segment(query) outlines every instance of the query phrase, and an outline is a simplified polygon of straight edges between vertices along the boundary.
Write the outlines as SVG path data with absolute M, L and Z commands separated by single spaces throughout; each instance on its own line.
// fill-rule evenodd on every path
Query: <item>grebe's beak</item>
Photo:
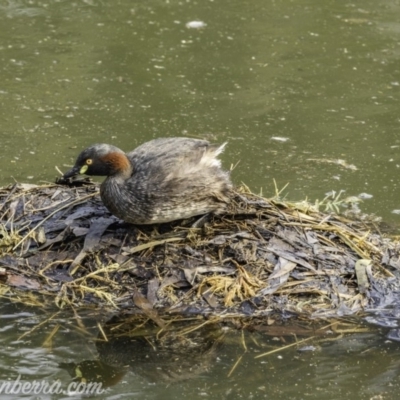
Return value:
M 63 175 L 63 179 L 67 179 L 75 176 L 85 172 L 84 170 L 82 173 L 83 167 L 78 166 L 74 166 L 73 168 L 68 171 Z

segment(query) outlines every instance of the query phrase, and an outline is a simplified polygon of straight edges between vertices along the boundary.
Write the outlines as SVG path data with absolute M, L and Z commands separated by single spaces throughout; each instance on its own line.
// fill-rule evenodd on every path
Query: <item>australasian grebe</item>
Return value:
M 80 174 L 107 176 L 100 188 L 101 199 L 110 212 L 124 221 L 136 224 L 145 224 L 162 223 L 209 213 L 221 213 L 229 201 L 229 194 L 232 187 L 228 171 L 221 170 L 221 161 L 216 157 L 223 151 L 226 144 L 212 145 L 208 141 L 188 138 L 160 138 L 145 143 L 127 154 L 115 146 L 106 144 L 95 144 L 82 151 L 78 157 L 74 167 L 62 177 L 67 178 Z

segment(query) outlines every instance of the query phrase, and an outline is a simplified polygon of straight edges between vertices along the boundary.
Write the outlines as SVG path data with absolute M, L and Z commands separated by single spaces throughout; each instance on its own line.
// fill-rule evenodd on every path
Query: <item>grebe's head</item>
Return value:
M 126 172 L 131 170 L 131 165 L 129 160 L 124 152 L 118 148 L 114 146 L 106 144 L 94 144 L 81 152 L 78 157 L 73 168 L 66 172 L 62 177 L 65 179 L 81 174 L 103 176 L 110 176 Z

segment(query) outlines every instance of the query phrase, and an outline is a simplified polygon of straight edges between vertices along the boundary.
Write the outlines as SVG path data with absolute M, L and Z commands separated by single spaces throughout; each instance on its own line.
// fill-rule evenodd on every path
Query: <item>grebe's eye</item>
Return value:
M 87 165 L 91 165 L 93 162 L 93 160 L 91 159 L 87 159 L 86 162 Z

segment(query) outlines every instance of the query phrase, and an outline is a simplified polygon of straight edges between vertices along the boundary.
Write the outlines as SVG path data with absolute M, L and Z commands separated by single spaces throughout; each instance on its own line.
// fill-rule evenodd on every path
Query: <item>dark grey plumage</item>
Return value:
M 222 170 L 220 160 L 216 157 L 224 150 L 225 144 L 220 146 L 212 145 L 208 141 L 186 138 L 162 138 L 146 142 L 131 152 L 126 154 L 115 146 L 104 144 L 96 144 L 84 150 L 79 156 L 74 167 L 63 176 L 66 178 L 81 173 L 92 175 L 103 175 L 107 176 L 100 189 L 101 198 L 111 213 L 128 222 L 139 224 L 149 224 L 166 222 L 212 212 L 218 213 L 224 210 L 229 200 L 229 194 L 232 187 L 228 172 Z

